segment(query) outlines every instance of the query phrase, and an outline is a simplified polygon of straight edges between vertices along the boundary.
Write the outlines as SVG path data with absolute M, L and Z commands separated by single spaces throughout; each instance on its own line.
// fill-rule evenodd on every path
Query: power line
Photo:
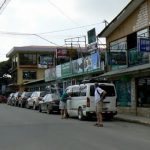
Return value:
M 37 34 L 31 33 L 33 34 L 28 33 L 24 33 L 10 32 L 6 32 L 0 31 L 0 34 L 4 34 L 16 36 L 16 35 L 23 36 L 35 36 L 50 43 L 54 45 L 58 45 L 57 46 L 59 45 L 55 43 L 54 42 L 50 41 L 43 37 Z
M 84 28 L 90 26 L 97 25 L 102 23 L 104 22 L 100 22 L 98 23 L 92 24 L 80 26 L 72 28 L 68 28 L 60 30 L 51 31 L 47 32 L 39 33 L 37 34 L 42 34 L 40 35 L 45 34 L 53 33 L 66 31 L 73 30 L 81 28 Z
M 81 28 L 84 28 L 90 26 L 97 25 L 101 23 L 102 23 L 104 22 L 100 22 L 98 23 L 97 23 L 86 25 L 81 26 L 77 27 L 64 29 L 60 30 L 51 31 L 47 32 L 35 33 L 26 33 L 14 32 L 10 32 L 0 31 L 0 34 L 16 35 L 30 36 L 46 34 L 53 33 L 62 32 L 66 31 L 73 30 Z
M 71 18 L 67 15 L 66 16 L 65 12 L 61 9 L 55 4 L 50 0 L 48 0 L 49 4 L 51 4 L 53 6 L 64 16 L 76 25 L 80 25 Z
M 4 0 L 0 7 L 0 15 L 2 13 L 10 1 L 11 0 Z

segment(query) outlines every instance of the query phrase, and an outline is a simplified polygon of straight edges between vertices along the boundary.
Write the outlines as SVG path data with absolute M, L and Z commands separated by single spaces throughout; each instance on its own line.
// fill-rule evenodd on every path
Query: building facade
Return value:
M 150 117 L 150 0 L 132 0 L 119 14 L 116 18 L 114 18 L 112 22 L 98 35 L 99 38 L 106 37 L 107 47 L 107 72 L 100 76 L 102 78 L 106 78 L 113 81 L 115 83 L 118 97 L 117 100 L 118 111 L 124 113 L 137 115 L 142 116 Z
M 12 65 L 10 71 L 12 78 L 11 82 L 9 85 L 10 88 L 15 91 L 21 91 L 25 90 L 25 85 L 26 83 L 44 79 L 44 76 L 45 70 L 48 67 L 54 66 L 56 62 L 55 57 L 55 55 L 56 47 L 42 46 L 27 46 L 25 47 L 16 47 L 12 48 L 10 52 L 6 55 L 11 59 Z

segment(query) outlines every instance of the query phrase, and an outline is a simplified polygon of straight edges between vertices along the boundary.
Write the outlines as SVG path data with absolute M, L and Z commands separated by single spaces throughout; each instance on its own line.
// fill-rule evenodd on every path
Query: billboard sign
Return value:
M 88 44 L 90 44 L 96 42 L 96 32 L 94 27 L 93 29 L 92 29 L 87 32 L 88 38 Z
M 58 48 L 56 51 L 56 58 L 59 59 L 64 59 L 69 58 L 68 54 L 68 50 L 63 48 Z
M 94 70 L 100 68 L 100 57 L 99 52 L 97 52 L 92 54 L 91 55 L 91 59 L 92 65 L 91 69 Z
M 56 77 L 59 78 L 61 77 L 61 65 L 57 65 L 56 68 Z
M 83 71 L 83 66 L 84 68 L 83 62 L 83 58 L 79 58 L 79 59 L 72 61 L 72 72 L 75 73 L 82 73 Z
M 65 63 L 61 65 L 61 72 L 63 77 L 66 76 L 71 75 L 72 74 L 71 67 L 71 63 L 69 62 L 70 63 Z
M 150 52 L 150 38 L 138 38 L 137 42 L 138 40 L 138 45 L 137 48 L 138 46 L 138 51 L 141 52 Z

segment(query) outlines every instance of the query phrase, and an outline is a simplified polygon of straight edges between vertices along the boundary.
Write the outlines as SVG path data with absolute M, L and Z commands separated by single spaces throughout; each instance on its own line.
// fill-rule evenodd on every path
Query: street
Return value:
M 46 149 L 53 150 L 105 150 L 150 150 L 150 127 L 138 124 L 116 121 L 117 120 L 109 121 L 104 121 L 104 127 L 96 127 L 92 125 L 96 122 L 94 121 L 80 121 L 74 118 L 65 119 L 61 119 L 60 115 L 56 114 L 52 114 L 40 113 L 37 111 L 10 106 L 4 104 L 0 104 L 0 150 L 48 150 Z

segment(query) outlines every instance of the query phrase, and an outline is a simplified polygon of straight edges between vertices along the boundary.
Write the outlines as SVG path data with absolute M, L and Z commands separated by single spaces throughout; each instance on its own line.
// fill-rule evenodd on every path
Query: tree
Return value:
M 9 60 L 1 62 L 0 63 L 0 77 L 3 77 L 5 75 L 10 74 L 9 71 L 9 70 L 11 67 L 11 63 L 10 58 Z

